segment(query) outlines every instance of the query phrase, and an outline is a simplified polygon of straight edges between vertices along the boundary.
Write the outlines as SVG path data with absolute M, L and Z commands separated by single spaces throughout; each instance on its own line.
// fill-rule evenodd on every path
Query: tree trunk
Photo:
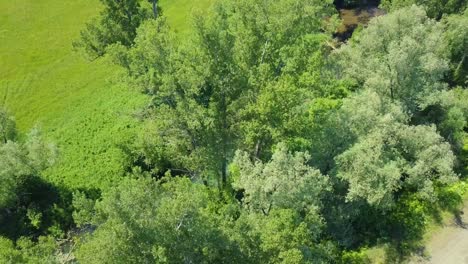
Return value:
M 227 113 L 227 107 L 225 91 L 222 91 L 221 100 L 221 104 L 222 110 L 221 108 L 222 120 L 222 155 L 221 174 L 222 186 L 224 189 L 227 185 L 227 162 L 228 140 L 228 134 Z
M 153 13 L 155 18 L 159 17 L 158 16 L 158 13 L 157 0 L 152 0 Z

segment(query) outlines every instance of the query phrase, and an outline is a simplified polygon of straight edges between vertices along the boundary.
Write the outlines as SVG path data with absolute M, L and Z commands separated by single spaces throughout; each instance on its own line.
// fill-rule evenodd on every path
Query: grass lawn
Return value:
M 0 105 L 5 105 L 15 117 L 20 131 L 25 133 L 38 124 L 47 137 L 58 145 L 61 153 L 59 163 L 46 172 L 46 177 L 57 183 L 62 183 L 69 188 L 99 188 L 104 187 L 124 174 L 124 156 L 118 144 L 131 141 L 138 125 L 131 115 L 145 103 L 145 97 L 136 92 L 112 83 L 112 79 L 119 74 L 119 70 L 104 60 L 89 62 L 73 51 L 71 43 L 77 38 L 85 23 L 98 14 L 101 7 L 98 0 L 79 0 L 66 2 L 57 0 L 18 0 L 12 1 L 0 0 Z M 189 16 L 193 9 L 208 7 L 213 0 L 192 1 L 184 0 L 170 1 L 166 0 L 161 2 L 164 13 L 177 31 L 188 32 Z
M 178 32 L 185 33 L 191 28 L 187 25 L 190 25 L 191 21 L 190 17 L 193 12 L 202 11 L 208 9 L 212 4 L 216 0 L 200 0 L 196 1 L 190 0 L 162 0 L 160 4 L 163 11 L 163 14 L 167 17 L 168 21 L 173 29 Z

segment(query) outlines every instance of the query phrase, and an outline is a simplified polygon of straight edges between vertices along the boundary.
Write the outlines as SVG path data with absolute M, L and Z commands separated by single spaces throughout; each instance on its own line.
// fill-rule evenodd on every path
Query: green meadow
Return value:
M 10 1 L 0 0 L 0 104 L 5 106 L 14 116 L 21 132 L 26 133 L 35 126 L 39 126 L 48 139 L 58 145 L 60 152 L 60 159 L 57 165 L 47 171 L 46 175 L 51 181 L 72 188 L 98 188 L 106 186 L 125 173 L 125 156 L 119 145 L 125 142 L 131 142 L 138 125 L 133 116 L 136 110 L 145 104 L 145 97 L 138 92 L 111 82 L 119 73 L 119 69 L 102 59 L 92 62 L 86 60 L 72 48 L 72 42 L 79 37 L 79 32 L 89 20 L 99 14 L 101 7 L 98 0 L 83 0 L 66 2 L 55 0 L 43 0 L 39 1 L 25 0 Z M 190 16 L 193 10 L 207 8 L 212 0 L 199 1 L 179 0 L 177 1 L 162 1 L 161 5 L 175 31 L 182 32 L 189 30 Z

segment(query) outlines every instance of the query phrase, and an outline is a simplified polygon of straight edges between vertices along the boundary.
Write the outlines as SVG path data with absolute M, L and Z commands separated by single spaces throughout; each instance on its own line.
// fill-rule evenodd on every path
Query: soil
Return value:
M 411 263 L 455 264 L 468 264 L 468 202 L 458 216 L 455 216 L 450 222 L 434 235 L 427 245 L 426 250 L 427 257 L 419 257 L 414 259 Z

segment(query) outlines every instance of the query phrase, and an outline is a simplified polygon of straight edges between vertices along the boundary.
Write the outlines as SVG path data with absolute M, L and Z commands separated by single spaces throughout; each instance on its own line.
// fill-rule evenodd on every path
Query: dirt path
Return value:
M 426 249 L 429 256 L 426 260 L 421 259 L 413 261 L 413 263 L 422 263 L 445 264 L 468 264 L 468 204 L 466 204 L 463 210 L 463 214 L 461 214 L 459 218 L 454 218 L 450 223 L 434 234 L 432 238 L 429 242 Z

